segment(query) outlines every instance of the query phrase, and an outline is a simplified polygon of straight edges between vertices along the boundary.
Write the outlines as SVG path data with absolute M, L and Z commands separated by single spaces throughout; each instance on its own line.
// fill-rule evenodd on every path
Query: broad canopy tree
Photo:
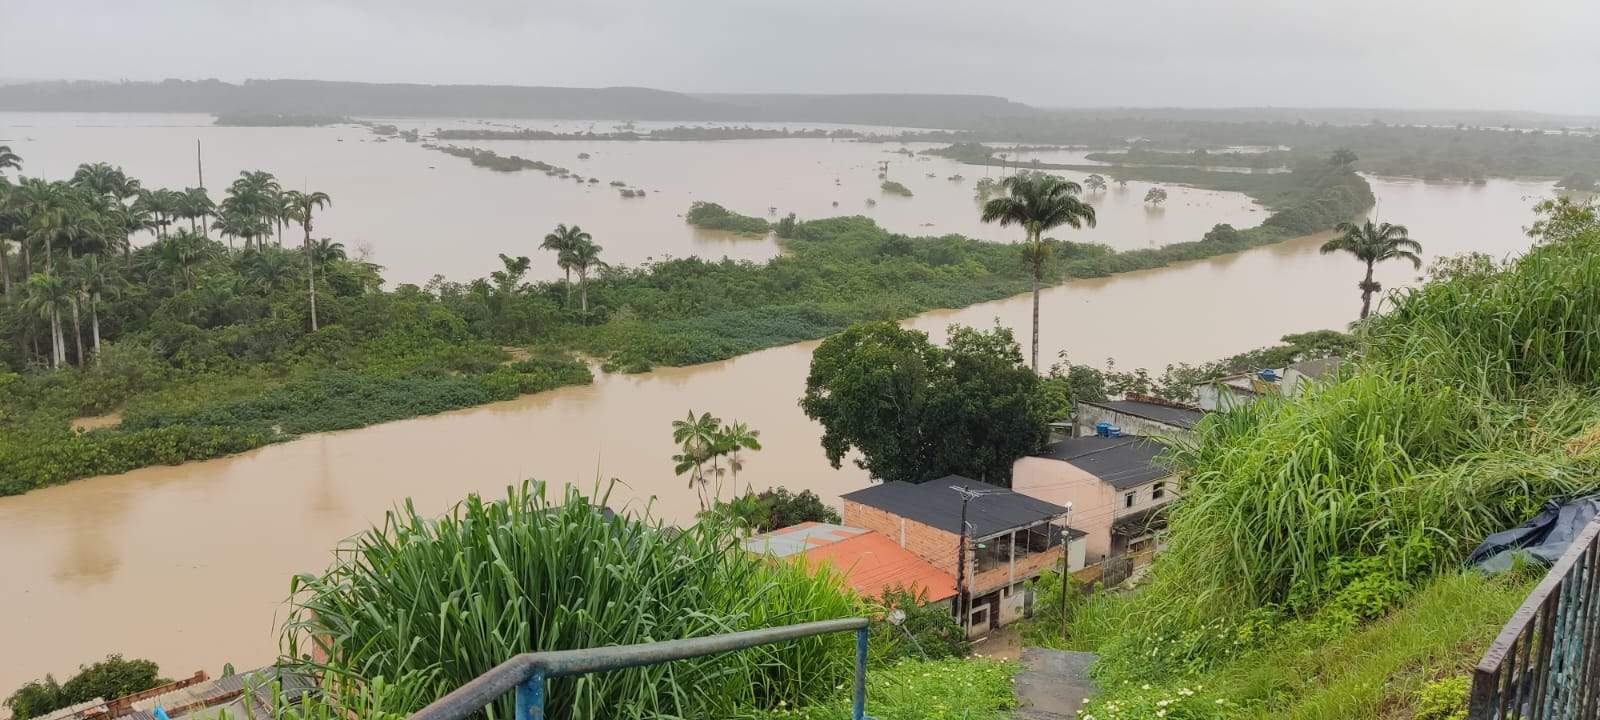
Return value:
M 919 483 L 954 474 L 1009 487 L 1013 461 L 1042 447 L 1048 438 L 1047 420 L 1038 390 L 1040 379 L 1027 365 L 1010 330 L 999 326 L 988 332 L 952 325 L 947 348 L 934 345 L 923 332 L 906 329 L 893 322 L 860 323 L 823 342 L 814 353 L 801 408 L 824 426 L 823 447 L 834 468 L 853 450 L 862 454 L 857 464 L 879 480 Z

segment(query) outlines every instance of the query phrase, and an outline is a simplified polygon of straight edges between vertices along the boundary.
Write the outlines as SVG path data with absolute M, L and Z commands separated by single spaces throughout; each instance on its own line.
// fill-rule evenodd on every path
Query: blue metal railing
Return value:
M 413 714 L 410 720 L 464 720 L 509 692 L 515 691 L 515 720 L 544 720 L 546 679 L 629 668 L 687 659 L 824 634 L 851 631 L 856 633 L 854 684 L 852 720 L 869 720 L 865 714 L 865 687 L 868 641 L 868 620 L 864 618 L 846 618 L 704 637 L 642 644 L 521 654 L 506 661 Z

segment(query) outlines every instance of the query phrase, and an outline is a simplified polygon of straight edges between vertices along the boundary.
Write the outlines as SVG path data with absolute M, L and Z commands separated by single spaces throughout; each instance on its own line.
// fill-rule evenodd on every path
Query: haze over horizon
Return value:
M 617 0 L 572 3 L 466 0 L 448 6 L 427 0 L 284 0 L 276 2 L 169 0 L 160 10 L 106 0 L 7 0 L 0 8 L 0 78 L 117 80 L 294 78 L 349 81 L 583 87 L 632 86 L 695 93 L 949 93 L 995 95 L 1040 107 L 1329 107 L 1515 110 L 1581 115 L 1600 114 L 1600 95 L 1581 91 L 1600 76 L 1600 47 L 1585 36 L 1600 25 L 1600 3 L 1564 0 L 1521 6 L 1483 0 L 1394 3 L 1375 0 L 1267 8 L 1242 0 L 1225 0 L 1202 10 L 1180 0 L 1140 4 L 1028 4 L 1001 14 L 951 0 L 789 3 L 766 0 L 666 0 L 637 6 Z

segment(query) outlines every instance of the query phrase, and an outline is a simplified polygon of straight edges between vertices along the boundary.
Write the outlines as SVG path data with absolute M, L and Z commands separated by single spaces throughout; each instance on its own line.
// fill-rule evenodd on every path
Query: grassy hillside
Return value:
M 1548 499 L 1600 491 L 1600 314 L 1600 226 L 1582 209 L 1557 207 L 1560 220 L 1532 252 L 1506 266 L 1475 257 L 1448 264 L 1423 286 L 1394 294 L 1391 311 L 1361 329 L 1362 353 L 1338 377 L 1295 398 L 1265 400 L 1203 421 L 1193 442 L 1179 446 L 1173 458 L 1185 475 L 1182 500 L 1171 510 L 1168 550 L 1158 559 L 1150 582 L 1130 597 L 1097 599 L 1078 611 L 1065 627 L 1043 623 L 1035 633 L 1103 653 L 1098 673 L 1113 690 L 1100 709 L 1147 702 L 1145 684 L 1162 689 L 1237 686 L 1240 695 L 1218 698 L 1258 714 L 1219 708 L 1192 717 L 1384 717 L 1391 705 L 1387 692 L 1409 692 L 1429 677 L 1452 675 L 1510 615 L 1527 583 L 1456 576 L 1464 554 L 1488 533 L 1522 522 Z

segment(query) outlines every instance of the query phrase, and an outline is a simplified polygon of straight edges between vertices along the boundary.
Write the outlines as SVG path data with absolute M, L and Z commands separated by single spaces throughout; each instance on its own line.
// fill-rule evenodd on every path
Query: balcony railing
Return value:
M 865 714 L 865 687 L 868 641 L 868 621 L 864 618 L 846 618 L 697 638 L 631 645 L 521 654 L 504 662 L 412 715 L 410 720 L 464 720 L 509 692 L 515 692 L 515 720 L 545 720 L 545 681 L 550 678 L 579 675 L 669 662 L 837 632 L 856 632 L 852 720 L 869 720 Z
M 1600 541 L 1600 517 L 1586 526 L 1502 630 L 1474 670 L 1468 720 L 1587 720 L 1600 717 Z

